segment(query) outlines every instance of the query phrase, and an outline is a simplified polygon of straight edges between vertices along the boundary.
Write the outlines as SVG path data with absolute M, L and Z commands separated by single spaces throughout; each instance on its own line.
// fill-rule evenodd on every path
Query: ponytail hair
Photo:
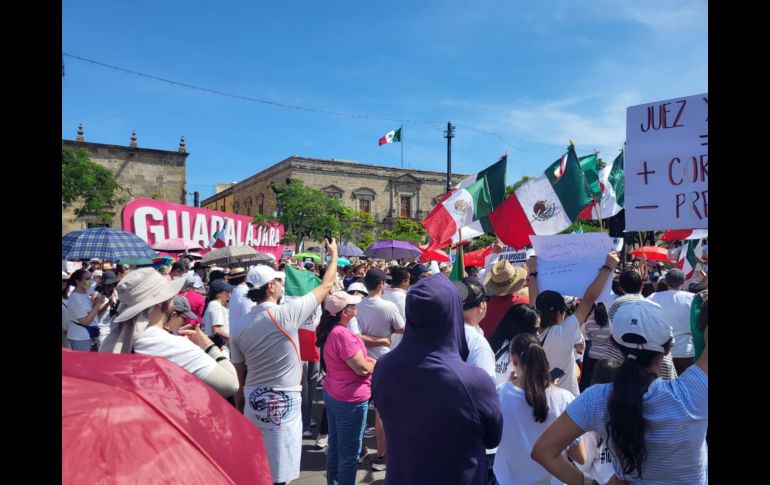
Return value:
M 538 294 L 535 305 L 541 316 L 541 332 L 545 329 L 557 323 L 558 314 L 567 312 L 567 306 L 562 295 L 555 291 L 547 290 Z
M 523 388 L 527 403 L 532 407 L 535 421 L 541 423 L 546 421 L 548 409 L 545 391 L 550 383 L 549 364 L 544 350 L 540 342 L 534 335 L 527 333 L 522 333 L 513 338 L 510 347 L 510 353 L 517 357 L 523 370 Z
M 62 290 L 62 298 L 68 299 L 69 293 L 69 286 L 76 286 L 82 277 L 87 271 L 82 269 L 77 269 L 79 270 L 74 271 L 67 282 L 67 286 Z
M 318 327 L 316 329 L 316 345 L 320 350 L 320 361 L 321 367 L 325 372 L 327 371 L 324 358 L 323 348 L 328 337 L 333 328 L 340 323 L 341 317 L 341 311 L 334 315 L 330 314 L 324 307 Z
M 660 357 L 661 353 L 648 350 L 630 348 L 617 344 L 611 336 L 616 346 L 626 357 L 617 372 L 607 404 L 609 418 L 606 427 L 608 437 L 624 475 L 630 475 L 635 472 L 642 479 L 642 467 L 647 457 L 647 450 L 644 435 L 647 428 L 647 423 L 643 416 L 643 397 L 650 385 L 657 376 L 646 370 L 656 358 Z M 663 345 L 664 355 L 670 350 L 672 340 Z

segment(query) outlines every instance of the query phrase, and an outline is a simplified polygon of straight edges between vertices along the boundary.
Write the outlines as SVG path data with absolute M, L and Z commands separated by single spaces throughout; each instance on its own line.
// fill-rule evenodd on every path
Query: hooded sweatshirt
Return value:
M 384 425 L 388 454 L 386 484 L 487 484 L 486 448 L 494 448 L 501 442 L 502 418 L 494 383 L 482 369 L 467 363 L 468 349 L 464 334 L 462 306 L 458 290 L 444 275 L 435 275 L 422 279 L 409 289 L 406 300 L 406 329 L 401 344 L 378 361 L 373 374 L 372 393 Z

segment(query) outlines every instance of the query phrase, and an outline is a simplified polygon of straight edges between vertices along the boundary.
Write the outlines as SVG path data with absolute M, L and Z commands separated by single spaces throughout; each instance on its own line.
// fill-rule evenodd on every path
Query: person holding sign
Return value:
M 564 375 L 557 385 L 566 389 L 576 396 L 580 394 L 576 373 L 576 365 L 575 346 L 581 326 L 585 321 L 595 302 L 600 295 L 608 279 L 612 277 L 614 269 L 620 261 L 616 251 L 612 251 L 607 254 L 605 263 L 598 271 L 597 275 L 589 286 L 574 313 L 567 318 L 567 308 L 563 296 L 556 291 L 548 290 L 539 293 L 537 278 L 537 257 L 531 257 L 526 264 L 529 272 L 529 300 L 534 302 L 541 315 L 540 333 L 539 338 L 547 356 L 551 373 L 556 369 L 563 371 Z

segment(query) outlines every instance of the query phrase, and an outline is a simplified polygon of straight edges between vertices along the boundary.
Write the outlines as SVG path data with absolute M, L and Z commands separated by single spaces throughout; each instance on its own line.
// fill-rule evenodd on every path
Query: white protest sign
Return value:
M 77 270 L 82 269 L 82 265 L 83 263 L 79 261 L 67 261 L 66 264 L 66 271 L 68 274 L 72 274 L 73 272 Z
M 495 261 L 506 259 L 514 266 L 524 267 L 527 260 L 527 250 L 521 250 L 517 251 L 512 248 L 508 246 L 503 247 L 503 251 L 498 254 L 498 257 Z
M 575 234 L 544 236 L 529 236 L 537 257 L 537 282 L 539 291 L 550 290 L 556 291 L 566 296 L 573 296 L 582 298 L 589 286 L 597 276 L 601 267 L 605 264 L 607 253 L 613 249 L 612 242 L 606 233 L 588 233 L 584 234 Z M 611 293 L 612 276 L 605 271 L 607 282 L 598 300 L 608 301 Z
M 704 228 L 708 227 L 708 93 L 635 106 L 628 108 L 624 170 L 625 182 L 625 204 L 626 231 L 637 231 Z

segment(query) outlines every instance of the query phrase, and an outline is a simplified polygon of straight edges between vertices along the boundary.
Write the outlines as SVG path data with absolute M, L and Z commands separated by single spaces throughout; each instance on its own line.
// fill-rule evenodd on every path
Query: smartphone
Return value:
M 332 240 L 332 230 L 329 228 L 328 228 L 325 230 L 324 237 L 324 239 L 326 239 L 330 244 Z

